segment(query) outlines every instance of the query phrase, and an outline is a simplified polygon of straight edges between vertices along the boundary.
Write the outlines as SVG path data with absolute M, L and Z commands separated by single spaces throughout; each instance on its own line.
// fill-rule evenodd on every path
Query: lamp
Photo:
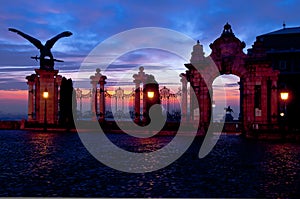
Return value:
M 215 108 L 216 106 L 214 99 L 212 102 L 212 108 Z
M 280 96 L 283 101 L 284 101 L 288 100 L 289 96 L 289 93 L 286 91 L 282 91 L 281 93 L 280 91 Z
M 44 131 L 48 130 L 47 129 L 47 117 L 46 119 L 47 113 L 47 100 L 49 96 L 49 94 L 47 90 L 47 87 L 43 93 L 43 98 L 45 99 L 44 106 Z
M 284 130 L 287 126 L 287 116 L 288 118 L 287 109 L 287 102 L 289 98 L 289 93 L 286 89 L 282 89 L 284 90 L 281 90 L 280 95 L 280 97 L 283 103 L 283 110 L 280 114 L 280 115 L 283 119 L 283 125 L 282 123 Z
M 148 91 L 147 93 L 147 97 L 151 99 L 154 97 L 154 91 Z
M 43 98 L 46 99 L 49 97 L 49 92 L 48 94 L 47 88 L 43 93 Z

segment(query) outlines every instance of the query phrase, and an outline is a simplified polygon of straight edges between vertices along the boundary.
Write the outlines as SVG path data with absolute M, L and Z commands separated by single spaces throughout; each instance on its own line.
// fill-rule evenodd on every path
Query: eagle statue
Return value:
M 51 52 L 51 49 L 58 40 L 63 37 L 68 37 L 72 35 L 73 34 L 69 31 L 65 31 L 55 36 L 47 41 L 44 46 L 38 39 L 37 39 L 18 30 L 13 28 L 9 28 L 8 30 L 12 32 L 14 32 L 20 35 L 26 39 L 30 42 L 37 48 L 40 50 L 40 56 L 38 57 L 30 57 L 37 60 L 39 59 L 40 61 L 40 69 L 49 70 L 54 70 L 54 63 L 55 61 L 62 62 L 64 61 L 55 59 L 54 58 Z

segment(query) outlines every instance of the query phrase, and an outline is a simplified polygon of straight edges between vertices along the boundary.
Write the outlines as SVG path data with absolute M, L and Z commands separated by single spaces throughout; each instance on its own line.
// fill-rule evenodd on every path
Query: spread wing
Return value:
M 51 49 L 56 42 L 58 40 L 63 37 L 68 37 L 72 35 L 73 34 L 69 31 L 64 31 L 66 32 L 63 32 L 57 35 L 46 42 L 45 47 L 49 49 Z
M 30 42 L 36 47 L 39 49 L 42 49 L 43 45 L 42 44 L 39 40 L 28 35 L 18 30 L 13 28 L 9 28 L 8 30 L 12 32 L 14 32 L 20 35 L 26 39 Z

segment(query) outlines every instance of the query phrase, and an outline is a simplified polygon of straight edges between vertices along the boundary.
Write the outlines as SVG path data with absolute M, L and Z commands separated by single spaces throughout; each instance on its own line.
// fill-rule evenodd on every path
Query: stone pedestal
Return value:
M 58 111 L 57 113 L 58 107 L 58 98 L 57 94 L 58 92 L 57 90 L 58 88 L 56 84 L 56 77 L 58 73 L 58 70 L 54 70 L 50 71 L 46 70 L 36 69 L 36 73 L 39 77 L 39 87 L 36 94 L 39 96 L 39 101 L 37 102 L 40 108 L 40 110 L 38 113 L 38 121 L 39 123 L 43 123 L 45 118 L 44 117 L 46 116 L 47 123 L 50 124 L 56 124 L 58 121 Z M 46 99 L 43 98 L 43 92 L 46 91 L 49 93 L 49 97 Z M 46 102 L 47 106 L 45 111 L 45 101 L 48 101 Z M 46 110 L 46 115 L 44 114 L 45 112 Z
M 143 87 L 149 75 L 145 74 L 144 69 L 144 67 L 140 67 L 139 70 L 138 74 L 134 74 L 133 76 L 134 80 L 133 81 L 135 84 L 135 102 L 134 106 L 135 114 L 134 122 L 138 124 L 139 123 L 141 122 L 140 115 L 141 115 L 140 110 L 141 109 L 140 105 L 140 84 L 143 84 Z M 145 99 L 144 101 L 145 96 L 143 94 L 143 113 L 146 113 L 145 112 L 146 107 L 145 104 Z M 143 115 L 142 121 L 144 121 L 144 114 Z
M 35 69 L 36 74 L 31 75 L 26 77 L 28 86 L 28 121 L 40 123 L 44 123 L 46 118 L 47 124 L 58 124 L 58 110 L 59 112 L 58 106 L 59 94 L 58 90 L 61 83 L 61 77 L 58 73 L 58 70 L 51 70 Z M 48 91 L 48 99 L 43 98 L 43 92 Z
M 181 108 L 181 121 L 186 122 L 187 120 L 187 81 L 185 73 L 180 75 L 181 79 L 182 87 L 182 91 Z
M 96 70 L 96 74 L 90 77 L 92 86 L 93 86 L 92 95 L 91 107 L 92 113 L 92 119 L 94 120 L 99 119 L 100 122 L 101 120 L 101 122 L 105 120 L 105 91 L 104 86 L 106 83 L 106 81 L 104 81 L 108 78 L 100 73 L 101 71 L 98 67 Z M 98 83 L 100 85 L 99 90 L 97 87 Z M 99 94 L 99 99 L 98 96 L 98 92 Z

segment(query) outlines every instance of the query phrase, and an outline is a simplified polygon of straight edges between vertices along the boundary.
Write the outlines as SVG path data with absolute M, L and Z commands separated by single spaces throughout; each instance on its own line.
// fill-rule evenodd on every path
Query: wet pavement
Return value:
M 300 144 L 294 143 L 246 140 L 239 136 L 233 135 L 222 135 L 213 150 L 203 160 L 197 157 L 202 140 L 197 138 L 187 152 L 179 159 L 167 167 L 154 172 L 139 174 L 126 173 L 109 168 L 98 161 L 85 149 L 77 133 L 51 133 L 23 131 L 12 131 L 0 130 L 0 197 L 8 196 L 13 197 L 143 197 L 241 197 L 300 198 Z M 124 135 L 110 134 L 107 136 L 117 145 L 130 151 L 142 152 L 155 150 L 162 147 L 170 141 L 172 137 L 164 136 L 149 139 L 137 145 L 137 140 Z

